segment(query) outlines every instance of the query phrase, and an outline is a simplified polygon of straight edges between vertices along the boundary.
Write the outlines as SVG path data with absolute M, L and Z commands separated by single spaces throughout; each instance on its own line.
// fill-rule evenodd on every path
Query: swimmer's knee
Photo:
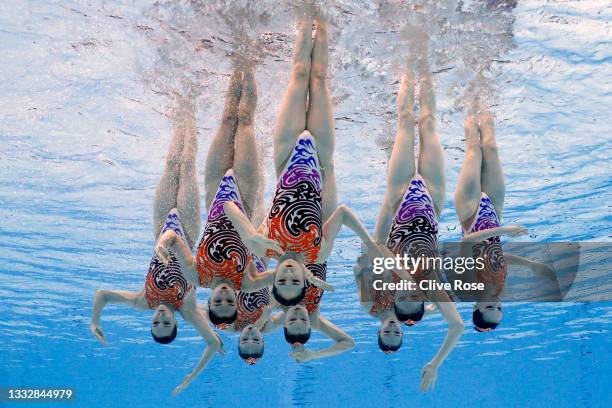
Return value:
M 325 65 L 319 64 L 313 64 L 310 75 L 311 80 L 316 81 L 323 83 L 325 83 L 327 75 L 327 68 Z
M 419 128 L 433 128 L 435 125 L 435 115 L 431 112 L 425 112 L 427 113 L 422 113 L 419 118 Z
M 254 112 L 253 112 L 249 109 L 244 109 L 239 112 L 238 117 L 238 125 L 242 127 L 248 126 L 252 126 L 254 119 Z
M 167 157 L 165 164 L 165 170 L 168 172 L 177 174 L 180 172 L 181 160 L 177 155 L 175 155 Z
M 308 81 L 310 74 L 310 62 L 297 62 L 293 65 L 292 72 L 292 80 L 297 81 Z

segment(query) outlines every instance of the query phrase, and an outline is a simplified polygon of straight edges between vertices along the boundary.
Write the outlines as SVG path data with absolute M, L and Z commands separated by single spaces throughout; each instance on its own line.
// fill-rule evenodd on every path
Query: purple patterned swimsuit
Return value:
M 411 181 L 397 210 L 393 220 L 387 241 L 387 247 L 395 254 L 406 255 L 416 258 L 423 256 L 427 258 L 437 257 L 439 252 L 438 243 L 438 222 L 431 196 L 424 181 L 420 176 L 416 175 Z M 425 279 L 432 271 L 421 268 L 412 275 L 417 279 Z
M 507 268 L 502 249 L 500 238 L 496 236 L 472 245 L 473 257 L 483 257 L 485 266 L 477 275 L 478 282 L 487 283 L 494 285 L 496 294 L 500 294 L 503 290 L 507 273 Z M 486 193 L 482 192 L 477 211 L 473 222 L 471 226 L 468 230 L 463 232 L 464 235 L 476 232 L 500 227 L 500 221 L 492 202 Z

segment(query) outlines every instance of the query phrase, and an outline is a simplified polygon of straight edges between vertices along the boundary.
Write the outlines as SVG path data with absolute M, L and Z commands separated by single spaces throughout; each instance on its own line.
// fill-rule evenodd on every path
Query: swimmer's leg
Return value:
M 335 132 L 332 102 L 327 81 L 328 61 L 328 38 L 327 23 L 323 18 L 318 18 L 315 38 L 311 56 L 312 63 L 309 81 L 309 101 L 306 126 L 317 142 L 317 150 L 323 178 L 323 195 L 322 199 L 323 211 L 323 221 L 327 220 L 337 206 L 337 198 L 336 181 L 334 171 L 333 155 L 335 144 Z
M 397 98 L 398 120 L 398 126 L 395 140 L 389 161 L 387 173 L 387 184 L 383 204 L 376 223 L 374 238 L 375 242 L 380 243 L 385 242 L 389 233 L 394 215 L 398 205 L 409 183 L 414 176 L 416 171 L 414 148 L 414 81 L 412 74 L 408 72 L 402 78 Z
M 309 15 L 305 14 L 298 19 L 298 30 L 295 43 L 294 53 L 290 80 L 281 104 L 273 134 L 274 150 L 274 159 L 277 176 L 281 174 L 299 135 L 306 127 L 306 109 L 311 62 L 312 38 L 312 20 Z
M 185 130 L 182 121 L 182 115 L 179 113 L 175 113 L 173 119 L 173 124 L 172 137 L 166 159 L 164 171 L 157 186 L 154 197 L 153 225 L 154 235 L 154 239 L 157 239 L 165 223 L 169 211 L 177 206 L 177 201 L 179 186 L 180 160 L 183 148 L 184 136 Z
M 483 191 L 489 196 L 492 201 L 498 215 L 500 218 L 502 213 L 505 194 L 505 182 L 501 163 L 499 158 L 495 135 L 494 119 L 492 114 L 487 111 L 478 115 L 480 133 L 481 137 L 482 162 L 481 177 Z
M 244 72 L 244 80 L 238 116 L 238 124 L 235 143 L 235 151 L 234 155 L 235 159 L 234 168 L 236 178 L 245 208 L 247 216 L 251 218 L 254 209 L 263 198 L 263 178 L 261 164 L 259 161 L 258 152 L 255 136 L 254 121 L 255 111 L 257 103 L 257 93 L 256 84 L 253 71 L 250 69 Z
M 207 208 L 209 208 L 223 176 L 233 166 L 234 158 L 234 148 L 235 134 L 238 123 L 238 108 L 241 96 L 242 84 L 242 71 L 234 70 L 231 77 L 225 100 L 225 104 L 220 126 L 212 141 L 206 158 L 204 178 L 205 194 L 205 201 Z
M 438 217 L 444 205 L 445 197 L 444 158 L 443 152 L 437 132 L 435 114 L 436 110 L 435 103 L 435 97 L 431 75 L 429 74 L 420 81 L 420 105 L 419 128 L 419 155 L 418 166 L 419 172 L 425 181 L 434 203 Z
M 201 219 L 200 206 L 200 198 L 196 167 L 196 158 L 198 145 L 195 112 L 191 104 L 191 109 L 185 114 L 184 131 L 184 144 L 180 162 L 179 187 L 178 191 L 177 206 L 189 245 L 193 247 L 197 241 L 199 235 Z
M 454 197 L 456 211 L 459 219 L 464 227 L 468 227 L 476 213 L 479 204 L 481 192 L 481 171 L 482 157 L 480 136 L 478 130 L 476 117 L 472 115 L 468 115 L 464 122 L 466 144 L 464 162 L 459 177 Z

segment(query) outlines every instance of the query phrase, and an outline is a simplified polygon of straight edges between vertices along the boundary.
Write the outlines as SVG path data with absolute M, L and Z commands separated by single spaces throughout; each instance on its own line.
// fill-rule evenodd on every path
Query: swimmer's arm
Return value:
M 285 312 L 280 312 L 268 319 L 265 323 L 261 329 L 261 333 L 271 333 L 279 329 L 283 325 L 285 317 Z
M 166 265 L 170 262 L 170 250 L 175 257 L 176 257 L 184 277 L 191 283 L 197 285 L 199 284 L 199 278 L 196 266 L 196 259 L 192 254 L 191 250 L 183 240 L 172 230 L 166 230 L 159 238 L 156 244 L 155 251 L 158 258 Z
M 470 234 L 464 235 L 462 239 L 463 242 L 481 242 L 493 237 L 500 236 L 515 237 L 527 234 L 528 232 L 526 229 L 519 225 L 512 225 L 506 226 L 493 228 L 475 232 Z
M 266 229 L 261 227 L 257 229 L 253 226 L 249 219 L 235 203 L 227 200 L 224 204 L 224 210 L 226 215 L 238 233 L 242 241 L 252 253 L 260 257 L 266 257 L 269 249 L 279 254 L 284 254 L 283 250 L 277 242 L 268 238 Z
M 251 263 L 247 268 L 247 272 L 244 274 L 244 278 L 241 284 L 241 291 L 248 292 L 252 292 L 263 289 L 269 287 L 273 285 L 275 272 L 274 270 L 268 270 L 262 273 L 257 272 L 257 268 Z
M 144 310 L 145 308 L 142 301 L 143 296 L 143 292 L 116 291 L 114 290 L 97 290 L 94 297 L 92 317 L 91 322 L 90 329 L 92 333 L 102 344 L 106 343 L 105 337 L 100 325 L 100 320 L 103 308 L 109 303 L 119 303 L 127 305 L 137 309 Z
M 190 374 L 186 375 L 182 383 L 173 390 L 174 397 L 183 390 L 188 387 L 191 382 L 201 373 L 213 357 L 216 352 L 224 354 L 223 344 L 220 338 L 211 328 L 206 314 L 202 312 L 203 308 L 195 307 L 194 310 L 181 310 L 182 317 L 195 328 L 206 342 L 207 346 L 195 367 Z
M 548 266 L 542 263 L 535 261 L 509 253 L 504 252 L 504 258 L 509 265 L 515 265 L 527 267 L 531 269 L 533 273 L 552 280 L 556 280 L 556 275 L 554 270 Z
M 330 339 L 335 341 L 335 344 L 327 348 L 317 351 L 304 348 L 301 348 L 290 353 L 290 356 L 294 357 L 298 362 L 305 362 L 328 357 L 340 354 L 354 348 L 355 344 L 354 340 L 347 334 L 323 316 L 319 314 L 317 319 L 312 319 L 312 328 L 317 330 Z
M 449 329 L 445 339 L 438 352 L 430 362 L 423 367 L 420 388 L 421 392 L 426 392 L 429 388 L 434 389 L 437 375 L 437 370 L 442 363 L 454 348 L 464 331 L 464 325 L 462 320 L 457 311 L 455 303 L 450 300 L 447 295 L 442 294 L 438 301 L 434 302 L 435 306 L 449 325 Z M 441 299 L 444 295 L 447 299 Z
M 317 262 L 322 263 L 330 256 L 333 245 L 338 233 L 343 225 L 352 230 L 364 243 L 368 245 L 368 249 L 375 246 L 370 235 L 363 224 L 347 205 L 342 204 L 336 209 L 325 223 L 323 227 L 323 237 L 320 251 L 319 252 Z

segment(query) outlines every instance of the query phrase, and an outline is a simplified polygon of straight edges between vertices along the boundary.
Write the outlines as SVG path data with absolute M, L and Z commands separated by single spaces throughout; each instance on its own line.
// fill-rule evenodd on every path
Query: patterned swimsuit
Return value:
M 266 288 L 253 292 L 245 292 L 239 291 L 237 294 L 237 317 L 234 323 L 234 328 L 236 331 L 240 331 L 249 324 L 255 324 L 262 316 L 266 307 L 270 304 L 270 292 L 268 288 Z M 256 255 L 252 255 L 253 262 L 257 269 L 258 273 L 262 273 L 266 271 L 265 265 Z
M 477 279 L 479 283 L 491 284 L 495 289 L 495 294 L 500 294 L 504 289 L 507 272 L 507 268 L 502 249 L 500 238 L 497 236 L 475 244 L 472 247 L 473 257 L 483 257 L 485 267 L 477 272 Z M 471 226 L 464 235 L 476 232 L 500 227 L 500 221 L 492 202 L 486 193 L 482 192 L 477 212 L 474 220 Z
M 232 281 L 234 290 L 240 290 L 243 273 L 251 260 L 251 256 L 231 222 L 227 217 L 224 210 L 224 203 L 231 200 L 244 212 L 242 202 L 232 170 L 230 169 L 222 179 L 209 210 L 204 233 L 198 247 L 197 258 L 197 268 L 199 276 L 199 282 L 201 286 L 209 287 L 215 277 L 221 277 Z
M 424 255 L 424 259 L 437 257 L 439 252 L 438 241 L 438 222 L 431 196 L 423 179 L 417 175 L 412 179 L 398 208 L 393 220 L 387 241 L 387 247 L 395 254 L 406 255 L 416 258 Z M 420 268 L 412 276 L 417 280 L 425 279 L 434 271 Z
M 258 257 L 250 253 L 230 221 L 225 214 L 223 205 L 227 201 L 233 201 L 244 213 L 244 206 L 231 168 L 222 179 L 210 209 L 204 234 L 199 245 L 197 257 L 197 265 L 200 284 L 204 286 L 210 286 L 215 277 L 222 277 L 231 280 L 237 293 L 237 316 L 234 326 L 235 330 L 240 330 L 249 324 L 254 324 L 263 314 L 265 308 L 270 302 L 270 294 L 268 288 L 249 293 L 240 291 L 243 274 L 252 260 L 259 273 L 265 272 L 265 265 Z
M 299 137 L 286 166 L 278 180 L 275 196 L 267 219 L 268 237 L 279 243 L 284 250 L 303 254 L 305 265 L 318 279 L 326 280 L 326 263 L 316 263 L 322 240 L 322 178 L 314 138 L 310 135 L 304 135 Z M 305 297 L 301 302 L 311 314 L 318 306 L 324 291 L 307 283 Z
M 171 254 L 169 265 L 164 265 L 158 257 L 154 255 L 151 261 L 145 284 L 145 297 L 150 308 L 154 308 L 161 304 L 171 304 L 177 311 L 181 308 L 184 298 L 190 290 L 195 290 L 192 285 L 187 282 L 180 269 L 180 266 L 175 256 Z M 169 230 L 173 230 L 188 246 L 178 213 L 176 209 L 172 209 L 168 215 L 160 235 Z

